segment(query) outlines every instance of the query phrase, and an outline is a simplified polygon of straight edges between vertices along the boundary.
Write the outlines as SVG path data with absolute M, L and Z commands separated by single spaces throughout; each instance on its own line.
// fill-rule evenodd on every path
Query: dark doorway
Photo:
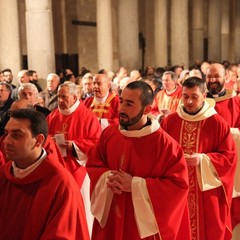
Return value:
M 56 73 L 59 74 L 59 72 L 63 71 L 67 68 L 71 69 L 76 77 L 79 73 L 78 64 L 78 54 L 55 54 Z M 27 55 L 23 55 L 22 58 L 22 68 L 24 69 L 28 69 L 28 60 Z M 36 70 L 37 72 L 37 69 Z
M 68 68 L 72 70 L 75 76 L 78 76 L 79 72 L 78 65 L 78 54 L 56 54 L 55 57 L 56 68 L 56 72 L 58 73 Z

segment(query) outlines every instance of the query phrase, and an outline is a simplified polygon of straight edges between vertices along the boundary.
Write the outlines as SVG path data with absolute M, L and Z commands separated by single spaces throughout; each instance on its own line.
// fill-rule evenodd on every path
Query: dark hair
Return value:
M 19 109 L 17 110 L 11 111 L 10 117 L 16 119 L 26 119 L 30 121 L 30 129 L 33 137 L 37 136 L 39 134 L 43 134 L 46 140 L 48 133 L 48 125 L 45 116 L 41 113 L 31 109 Z
M 172 67 L 172 71 L 175 72 L 178 68 L 182 68 L 183 71 L 184 67 L 180 65 L 175 65 Z
M 191 77 L 187 79 L 183 82 L 182 87 L 190 88 L 197 87 L 195 86 L 199 87 L 200 91 L 203 93 L 207 92 L 206 91 L 206 83 L 203 79 L 196 77 Z
M 98 74 L 106 74 L 108 72 L 104 69 L 100 69 L 98 72 Z
M 74 74 L 68 74 L 66 75 L 65 76 L 65 81 L 69 81 Z
M 133 90 L 137 89 L 141 90 L 142 93 L 140 99 L 143 107 L 144 107 L 150 104 L 151 105 L 153 101 L 154 97 L 153 91 L 150 85 L 147 83 L 143 81 L 134 81 L 130 83 L 125 87 L 128 89 Z
M 1 71 L 2 73 L 7 72 L 13 73 L 12 72 L 10 68 L 7 68 Z
M 28 76 L 33 76 L 34 73 L 38 73 L 34 70 L 28 70 Z

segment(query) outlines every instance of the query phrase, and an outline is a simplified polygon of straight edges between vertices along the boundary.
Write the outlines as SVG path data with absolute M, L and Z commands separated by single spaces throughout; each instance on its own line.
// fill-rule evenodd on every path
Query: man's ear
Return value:
M 204 92 L 203 94 L 204 100 L 207 96 L 207 92 Z
M 40 134 L 35 137 L 36 138 L 36 142 L 35 146 L 38 147 L 42 146 L 45 140 L 45 136 L 42 134 Z
M 73 95 L 75 102 L 78 98 L 78 97 L 74 95 L 74 97 Z
M 144 112 L 143 112 L 146 116 L 149 112 L 150 114 L 151 109 L 152 111 L 152 106 L 151 105 L 147 105 L 146 107 L 145 105 Z

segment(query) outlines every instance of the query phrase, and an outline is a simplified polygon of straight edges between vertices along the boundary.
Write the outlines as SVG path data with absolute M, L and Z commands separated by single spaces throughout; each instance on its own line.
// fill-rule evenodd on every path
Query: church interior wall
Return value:
M 58 55 L 68 56 L 68 62 L 76 61 L 78 74 L 83 66 L 95 72 L 98 71 L 97 52 L 97 26 L 77 25 L 72 22 L 74 20 L 96 23 L 96 0 L 52 0 L 55 52 Z M 139 26 L 139 32 L 142 32 L 146 42 L 144 61 L 145 65 L 151 65 L 155 66 L 154 47 L 154 0 L 138 0 Z M 238 44 L 240 36 L 240 0 L 229 0 L 230 17 L 229 36 L 229 44 L 227 52 L 221 55 L 221 59 L 210 59 L 217 61 L 228 60 L 232 62 L 236 62 L 240 61 L 240 49 Z M 118 8 L 119 0 L 111 0 L 112 7 L 113 53 L 113 70 L 116 71 L 119 66 L 119 46 L 118 38 L 120 33 L 118 27 Z M 27 56 L 26 24 L 25 15 L 25 0 L 18 0 L 19 16 L 19 22 L 21 49 L 21 53 L 23 57 L 23 68 L 24 66 L 24 56 Z M 204 10 L 203 14 L 204 18 L 203 26 L 204 44 L 204 51 L 202 60 L 206 60 L 207 56 L 208 33 L 209 0 L 203 0 L 203 6 Z M 195 59 L 193 59 L 191 53 L 195 49 L 192 49 L 191 24 L 191 8 L 193 8 L 193 0 L 189 0 L 189 62 L 193 63 Z M 168 63 L 171 64 L 170 52 L 172 51 L 170 40 L 168 42 Z M 170 33 L 170 24 L 168 23 L 168 39 L 171 38 Z M 168 10 L 168 19 L 170 22 L 170 7 Z M 139 56 L 142 57 L 142 51 L 139 47 Z M 70 55 L 74 55 L 72 59 Z M 224 36 L 222 36 L 224 42 Z M 37 41 L 42 41 L 38 39 Z

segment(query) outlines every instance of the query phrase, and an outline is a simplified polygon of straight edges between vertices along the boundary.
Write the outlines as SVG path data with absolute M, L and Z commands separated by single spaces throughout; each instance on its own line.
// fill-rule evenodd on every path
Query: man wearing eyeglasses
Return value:
M 8 83 L 4 82 L 0 82 L 0 136 L 4 134 L 4 128 L 8 120 L 8 115 L 7 113 L 9 109 L 14 101 L 11 97 L 11 87 Z

